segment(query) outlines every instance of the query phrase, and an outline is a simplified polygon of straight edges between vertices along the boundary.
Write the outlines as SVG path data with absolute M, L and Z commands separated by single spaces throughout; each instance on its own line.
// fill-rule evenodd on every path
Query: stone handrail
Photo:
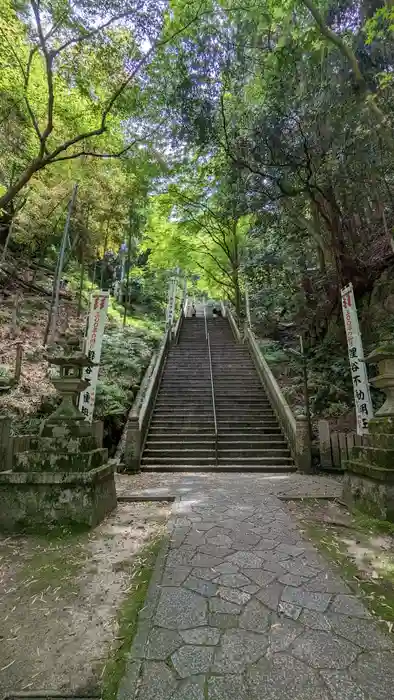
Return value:
M 279 422 L 281 428 L 286 438 L 293 458 L 299 470 L 305 472 L 309 472 L 311 468 L 311 454 L 308 425 L 307 420 L 305 416 L 295 417 L 292 412 L 282 392 L 259 347 L 255 337 L 251 329 L 246 325 L 244 336 L 253 360 L 272 406 Z
M 147 371 L 145 374 L 129 415 L 123 452 L 124 456 L 123 461 L 127 470 L 134 471 L 139 469 L 141 456 L 143 450 L 151 415 L 158 390 L 171 339 L 171 330 L 167 329 L 164 335 L 158 352 L 152 359 Z
M 173 338 L 175 343 L 177 344 L 179 340 L 179 336 L 184 316 L 184 308 L 182 304 L 180 313 L 179 318 L 173 330 Z
M 231 309 L 228 307 L 226 307 L 226 317 L 228 318 L 230 325 L 232 331 L 235 339 L 238 343 L 242 343 L 242 339 L 241 334 L 233 315 Z

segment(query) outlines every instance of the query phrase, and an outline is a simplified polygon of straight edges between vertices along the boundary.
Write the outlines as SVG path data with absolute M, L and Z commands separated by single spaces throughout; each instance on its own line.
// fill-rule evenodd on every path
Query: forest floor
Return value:
M 0 377 L 13 376 L 14 370 L 17 344 L 21 342 L 23 350 L 22 372 L 18 385 L 10 391 L 1 396 L 1 411 L 18 419 L 18 422 L 28 421 L 30 416 L 34 415 L 42 402 L 43 398 L 50 398 L 56 393 L 48 374 L 48 365 L 44 358 L 44 338 L 50 304 L 50 295 L 53 278 L 48 272 L 37 274 L 34 282 L 48 292 L 48 295 L 23 286 L 15 280 L 10 280 L 0 291 Z M 78 319 L 76 301 L 72 294 L 62 295 L 59 309 L 58 330 L 62 332 L 66 330 L 83 335 L 85 320 L 85 312 Z M 32 280 L 32 270 L 25 269 L 18 274 L 27 286 Z
M 0 698 L 8 693 L 41 689 L 99 695 L 101 686 L 107 687 L 107 698 L 113 698 L 112 693 L 123 670 L 121 648 L 133 632 L 135 620 L 134 601 L 144 597 L 150 573 L 169 513 L 168 503 L 119 503 L 116 511 L 91 533 L 58 533 L 50 537 L 0 537 Z M 134 603 L 130 611 L 130 599 Z
M 394 625 L 394 524 L 369 517 L 359 512 L 352 513 L 338 500 L 330 501 L 319 500 L 312 498 L 304 498 L 299 500 L 287 501 L 287 507 L 298 522 L 302 533 L 311 539 L 315 545 L 322 553 L 337 569 L 353 590 L 363 598 L 366 605 L 381 623 L 392 633 Z

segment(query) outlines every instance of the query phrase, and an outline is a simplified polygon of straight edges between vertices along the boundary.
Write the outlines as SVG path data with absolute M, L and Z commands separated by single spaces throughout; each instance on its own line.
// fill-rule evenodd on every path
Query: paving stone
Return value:
M 286 543 L 282 543 L 277 546 L 276 552 L 282 552 L 291 556 L 292 557 L 297 557 L 305 552 L 305 548 L 304 547 L 300 547 Z
M 267 560 L 265 560 L 262 567 L 264 571 L 274 573 L 275 577 L 281 574 L 283 574 L 284 570 L 284 569 L 281 565 L 281 563 Z
M 171 541 L 171 547 L 175 548 L 181 546 L 190 530 L 190 527 L 175 527 L 171 534 L 170 543 Z
M 216 567 L 215 568 L 215 572 L 222 574 L 228 574 L 235 573 L 239 571 L 239 567 L 236 565 L 232 563 L 228 562 L 223 562 L 225 563 L 220 564 Z
M 176 680 L 173 673 L 164 662 L 145 662 L 142 667 L 141 681 L 137 696 L 138 700 L 170 700 L 176 686 Z
M 275 653 L 286 650 L 292 643 L 303 631 L 303 626 L 293 620 L 277 616 L 273 613 L 270 614 L 273 615 L 272 622 L 268 638 L 269 644 L 269 653 Z
M 232 548 L 223 546 L 219 546 L 212 544 L 204 544 L 198 547 L 198 553 L 204 554 L 215 557 L 220 557 L 220 561 L 221 560 L 230 555 L 234 553 L 235 547 Z
M 192 558 L 195 554 L 195 549 L 191 547 L 186 549 L 183 544 L 182 547 L 178 549 L 174 549 L 169 552 L 167 558 L 167 568 L 175 568 L 179 566 L 185 567 L 189 566 Z
M 238 627 L 239 623 L 239 618 L 237 615 L 224 613 L 210 613 L 208 617 L 208 622 L 211 627 L 216 627 L 222 630 L 230 629 Z
M 171 655 L 171 660 L 175 669 L 181 678 L 186 678 L 191 675 L 207 673 L 210 669 L 214 654 L 215 647 L 192 645 L 184 645 L 174 653 Z
M 208 627 L 199 627 L 187 630 L 183 630 L 180 632 L 180 636 L 186 644 L 203 645 L 210 645 L 210 646 L 218 644 L 220 637 L 221 632 L 218 628 Z
M 242 590 L 243 590 L 252 595 L 253 595 L 259 591 L 260 587 L 259 585 L 253 584 L 249 584 L 251 585 L 243 586 Z
M 367 610 L 363 604 L 357 597 L 350 595 L 337 595 L 333 600 L 330 608 L 332 612 L 339 613 L 344 615 L 365 618 L 371 618 L 371 614 Z
M 207 536 L 207 541 L 210 545 L 214 545 L 227 547 L 231 548 L 232 544 L 232 538 L 225 534 L 217 534 L 214 536 L 209 536 L 209 533 Z
M 358 618 L 352 618 L 342 615 L 329 613 L 327 616 L 332 630 L 337 634 L 368 650 L 375 649 L 390 649 L 394 651 L 393 643 L 388 635 L 380 631 L 373 620 Z
M 217 590 L 217 585 L 209 581 L 199 579 L 193 576 L 189 576 L 183 584 L 183 587 L 187 588 L 196 592 L 203 596 L 210 597 L 216 594 Z
M 261 568 L 264 560 L 253 552 L 245 551 L 239 551 L 227 558 L 231 562 L 242 568 L 246 568 L 257 569 Z
M 309 581 L 308 579 L 302 576 L 296 575 L 289 573 L 283 573 L 277 577 L 277 580 L 287 586 L 291 586 L 298 587 L 302 586 Z
M 203 521 L 197 524 L 195 529 L 203 531 L 208 531 L 217 526 L 215 522 L 205 522 Z
M 333 700 L 368 700 L 362 689 L 350 678 L 346 671 L 334 671 L 322 670 L 321 675 L 326 683 L 333 697 Z
M 217 575 L 217 569 L 215 569 L 204 567 L 196 567 L 198 568 L 193 568 L 191 571 L 191 575 L 196 577 L 197 578 L 205 580 L 210 580 L 214 579 Z
M 157 625 L 170 629 L 187 629 L 192 627 L 206 625 L 207 621 L 207 601 L 201 596 L 191 591 L 181 588 L 164 588 L 163 586 L 161 593 L 155 617 L 155 621 Z
M 281 561 L 280 565 L 283 569 L 289 573 L 302 576 L 308 578 L 316 577 L 318 573 L 318 570 L 310 566 L 298 558 L 285 561 Z
M 168 657 L 178 648 L 184 643 L 178 632 L 162 628 L 154 627 L 149 636 L 146 646 L 145 654 L 147 659 L 164 660 Z
M 272 614 L 270 610 L 256 599 L 252 599 L 247 604 L 240 617 L 239 624 L 240 628 L 246 629 L 258 632 L 263 632 L 268 630 Z
M 222 574 L 216 579 L 214 579 L 214 583 L 216 583 L 226 587 L 232 587 L 236 588 L 243 587 L 243 590 L 245 590 L 244 586 L 250 584 L 250 579 L 243 574 L 239 573 L 229 573 L 227 574 Z
M 323 612 L 327 609 L 332 595 L 308 591 L 303 588 L 296 588 L 292 586 L 286 586 L 283 591 L 281 601 L 297 605 L 309 609 Z
M 278 613 L 283 615 L 294 620 L 297 620 L 301 614 L 302 608 L 292 603 L 281 601 L 278 605 Z
M 263 551 L 267 551 L 267 552 L 274 549 L 278 544 L 278 540 L 276 539 L 262 538 L 259 542 L 257 547 L 255 548 Z
M 246 684 L 241 676 L 235 675 L 228 675 L 226 676 L 211 676 L 208 680 L 208 700 L 249 700 L 248 692 Z
M 317 630 L 330 632 L 332 628 L 327 614 L 321 613 L 316 611 L 304 609 L 299 618 L 300 622 L 307 627 Z
M 393 656 L 392 652 L 375 652 L 371 654 L 362 653 L 354 664 L 349 669 L 349 674 L 358 686 L 362 688 L 368 700 L 388 700 L 393 697 L 394 679 L 394 669 Z
M 260 535 L 255 534 L 250 532 L 248 533 L 241 533 L 238 531 L 233 543 L 234 548 L 241 549 L 245 546 L 245 548 L 253 547 L 259 543 L 260 539 Z
M 268 645 L 267 637 L 249 631 L 236 629 L 224 632 L 222 638 L 220 647 L 216 650 L 214 661 L 212 668 L 213 673 L 226 674 L 243 673 L 247 665 L 253 663 L 263 656 Z
M 274 581 L 276 577 L 276 574 L 272 572 L 266 571 L 259 569 L 243 569 L 246 576 L 261 587 L 265 587 Z
M 304 587 L 309 590 L 318 592 L 337 593 L 342 593 L 347 594 L 351 592 L 348 586 L 330 571 L 326 571 L 321 573 L 320 573 L 307 583 Z
M 177 689 L 172 697 L 171 695 L 171 700 L 204 700 L 205 697 L 204 692 L 204 686 L 205 678 L 202 684 L 201 681 L 188 679 L 179 683 Z
M 265 561 L 268 561 L 278 563 L 286 560 L 290 560 L 290 555 L 286 553 L 275 550 L 255 550 L 255 554 Z
M 175 568 L 166 568 L 163 575 L 162 584 L 164 586 L 176 586 L 180 585 L 184 582 L 191 571 L 191 567 L 179 567 Z
M 222 560 L 218 557 L 206 554 L 199 552 L 197 552 L 191 559 L 190 563 L 195 567 L 203 567 L 212 568 L 222 563 Z
M 348 667 L 357 656 L 359 649 L 350 642 L 334 635 L 335 634 L 319 631 L 309 630 L 301 635 L 294 643 L 292 649 L 292 655 L 304 661 L 314 668 L 339 669 Z
M 269 659 L 262 659 L 249 669 L 246 676 L 249 693 L 248 700 L 332 700 L 332 697 L 324 686 L 322 680 L 315 671 L 299 660 L 285 654 L 277 653 Z
M 223 587 L 223 586 L 218 588 L 217 595 L 221 598 L 232 603 L 239 605 L 243 605 L 250 600 L 251 595 L 242 590 L 236 590 L 238 589 Z
M 193 529 L 189 534 L 185 540 L 185 545 L 189 545 L 197 547 L 201 545 L 205 544 L 206 540 L 205 539 L 205 533 L 201 532 L 197 532 Z
M 237 604 L 217 597 L 209 598 L 209 608 L 210 612 L 224 613 L 233 614 L 239 614 L 241 611 L 241 607 Z
M 283 591 L 284 586 L 279 583 L 275 582 L 268 585 L 255 594 L 256 598 L 272 610 L 276 611 Z

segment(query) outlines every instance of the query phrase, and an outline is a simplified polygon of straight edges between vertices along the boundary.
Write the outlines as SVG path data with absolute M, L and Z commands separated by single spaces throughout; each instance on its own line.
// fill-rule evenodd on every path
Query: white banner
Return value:
M 104 329 L 106 321 L 109 299 L 109 292 L 105 291 L 95 291 L 91 296 L 90 307 L 87 330 L 85 340 L 85 353 L 93 362 L 97 363 L 97 367 L 87 367 L 83 369 L 82 377 L 89 381 L 89 386 L 80 394 L 79 405 L 79 409 L 88 421 L 92 423 L 96 390 Z
M 167 313 L 166 324 L 171 328 L 173 323 L 174 317 L 175 308 L 176 282 L 176 278 L 172 277 L 169 282 L 168 298 Z
M 363 360 L 364 356 L 360 331 L 352 284 L 351 283 L 341 290 L 342 307 L 348 346 L 348 351 L 354 394 L 357 424 L 357 434 L 361 435 L 368 434 L 368 422 L 373 416 L 373 412 L 366 366 Z

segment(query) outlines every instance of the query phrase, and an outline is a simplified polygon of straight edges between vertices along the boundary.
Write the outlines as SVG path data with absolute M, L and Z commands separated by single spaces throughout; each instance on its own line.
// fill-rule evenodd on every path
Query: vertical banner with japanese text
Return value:
M 171 328 L 173 323 L 174 318 L 175 306 L 176 282 L 176 278 L 172 276 L 169 282 L 168 299 L 166 322 L 167 326 Z
M 360 331 L 352 284 L 351 283 L 341 290 L 342 307 L 348 346 L 348 351 L 350 367 L 353 385 L 358 435 L 368 434 L 368 422 L 373 416 L 373 412 L 366 366 L 363 360 L 364 356 Z
M 85 353 L 97 366 L 84 368 L 82 375 L 83 379 L 88 380 L 90 385 L 80 394 L 79 405 L 79 409 L 88 421 L 92 423 L 96 390 L 104 329 L 106 321 L 109 299 L 109 292 L 105 291 L 92 292 L 85 342 Z

